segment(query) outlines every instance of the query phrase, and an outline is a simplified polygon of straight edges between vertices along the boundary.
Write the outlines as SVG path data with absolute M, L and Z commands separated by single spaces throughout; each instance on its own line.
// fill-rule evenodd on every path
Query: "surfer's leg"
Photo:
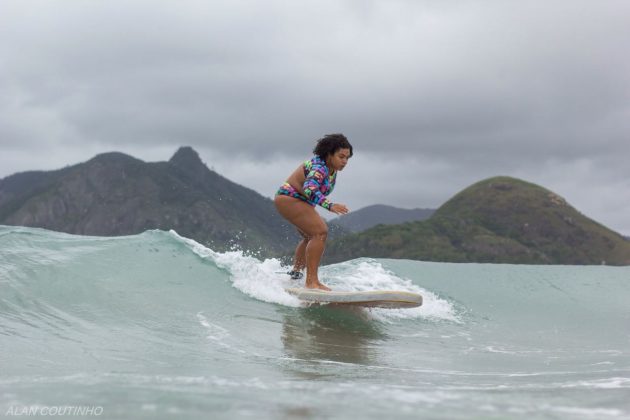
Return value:
M 306 265 L 307 269 L 306 284 L 306 288 L 317 288 L 325 290 L 332 290 L 318 281 L 318 269 L 325 247 L 325 243 L 327 236 L 327 227 L 323 221 L 325 229 L 313 235 L 306 246 Z
M 303 238 L 298 244 L 296 248 L 293 263 L 294 263 L 293 268 L 293 272 L 301 272 L 306 266 L 306 248 L 309 240 L 307 234 L 298 229 L 298 231 Z
M 318 288 L 326 290 L 331 290 L 327 287 L 318 281 L 318 268 L 325 246 L 328 230 L 327 225 L 312 206 L 300 200 L 291 197 L 280 195 L 276 195 L 274 202 L 277 209 L 281 215 L 306 235 L 307 239 L 304 250 L 305 260 L 307 270 L 306 283 L 306 288 Z

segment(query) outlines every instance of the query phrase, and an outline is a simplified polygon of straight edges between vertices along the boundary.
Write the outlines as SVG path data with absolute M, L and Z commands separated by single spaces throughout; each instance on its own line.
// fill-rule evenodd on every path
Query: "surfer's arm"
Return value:
M 319 165 L 313 165 L 306 177 L 303 187 L 304 194 L 312 204 L 319 205 L 328 210 L 331 210 L 332 204 L 321 191 L 321 188 L 327 175 L 325 168 Z

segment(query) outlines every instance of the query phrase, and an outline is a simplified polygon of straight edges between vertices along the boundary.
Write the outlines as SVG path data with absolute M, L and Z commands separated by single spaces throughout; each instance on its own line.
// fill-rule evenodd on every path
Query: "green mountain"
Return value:
M 176 230 L 179 234 L 196 240 L 217 250 L 225 250 L 237 245 L 244 249 L 261 252 L 263 256 L 282 254 L 297 242 L 295 231 L 277 214 L 272 201 L 254 191 L 232 182 L 206 167 L 192 148 L 183 146 L 168 162 L 148 163 L 118 152 L 101 154 L 86 162 L 54 171 L 17 173 L 0 180 L 0 224 L 39 227 L 76 234 L 109 236 L 133 234 L 149 229 Z
M 336 218 L 329 222 L 329 226 L 340 226 L 349 231 L 354 233 L 363 231 L 379 224 L 398 224 L 410 221 L 417 221 L 424 220 L 430 217 L 436 211 L 433 209 L 423 209 L 419 208 L 411 209 L 404 209 L 386 205 L 378 204 L 368 206 Z
M 359 257 L 401 258 L 432 261 L 555 264 L 597 264 L 630 265 L 630 242 L 617 233 L 588 218 L 569 205 L 562 197 L 540 186 L 509 177 L 496 177 L 476 183 L 457 194 L 438 209 L 429 220 L 388 226 L 380 225 L 366 231 L 341 238 L 330 244 L 326 252 L 328 263 Z

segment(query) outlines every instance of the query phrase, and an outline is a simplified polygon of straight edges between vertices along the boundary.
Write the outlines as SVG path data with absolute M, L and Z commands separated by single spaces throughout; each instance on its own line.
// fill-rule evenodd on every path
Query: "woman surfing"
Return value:
M 319 205 L 335 214 L 342 215 L 347 214 L 349 210 L 344 204 L 333 203 L 326 198 L 334 189 L 338 172 L 344 169 L 353 153 L 353 149 L 346 137 L 342 134 L 329 134 L 318 140 L 313 151 L 314 155 L 311 159 L 304 162 L 291 174 L 275 195 L 274 203 L 279 213 L 292 224 L 296 227 L 303 239 L 298 244 L 295 251 L 292 271 L 289 273 L 294 280 L 302 277 L 302 270 L 306 268 L 305 288 L 332 290 L 318 280 L 318 268 L 324 250 L 328 232 L 327 224 L 317 212 L 314 206 Z

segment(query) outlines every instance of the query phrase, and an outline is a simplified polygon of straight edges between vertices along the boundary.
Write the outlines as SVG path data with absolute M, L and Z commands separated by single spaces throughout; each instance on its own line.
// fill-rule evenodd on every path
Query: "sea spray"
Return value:
M 382 309 L 378 308 L 366 309 L 376 320 L 386 321 L 393 319 L 431 318 L 456 322 L 460 322 L 453 306 L 433 293 L 414 284 L 408 279 L 398 277 L 392 272 L 387 270 L 375 259 L 359 259 L 320 268 L 320 277 L 334 290 L 347 291 L 390 290 L 407 291 L 421 294 L 423 298 L 423 305 L 417 308 L 401 309 Z M 240 250 L 221 253 L 212 250 L 191 239 L 183 237 L 171 229 L 170 234 L 187 245 L 195 253 L 203 258 L 208 258 L 229 272 L 233 286 L 249 296 L 262 301 L 296 307 L 305 305 L 284 290 L 289 287 L 299 287 L 303 283 L 291 280 L 286 276 L 278 273 L 288 272 L 289 267 L 283 266 L 279 259 L 268 259 L 262 260 L 246 255 Z
M 178 240 L 186 244 L 196 254 L 202 258 L 209 259 L 228 272 L 233 286 L 249 296 L 267 302 L 276 303 L 296 307 L 301 305 L 299 300 L 285 292 L 285 288 L 290 286 L 289 278 L 278 275 L 278 271 L 286 271 L 286 267 L 282 267 L 280 260 L 276 259 L 268 259 L 261 261 L 252 256 L 247 256 L 240 250 L 230 251 L 222 253 L 216 252 L 191 239 L 180 236 L 172 229 L 169 233 Z

